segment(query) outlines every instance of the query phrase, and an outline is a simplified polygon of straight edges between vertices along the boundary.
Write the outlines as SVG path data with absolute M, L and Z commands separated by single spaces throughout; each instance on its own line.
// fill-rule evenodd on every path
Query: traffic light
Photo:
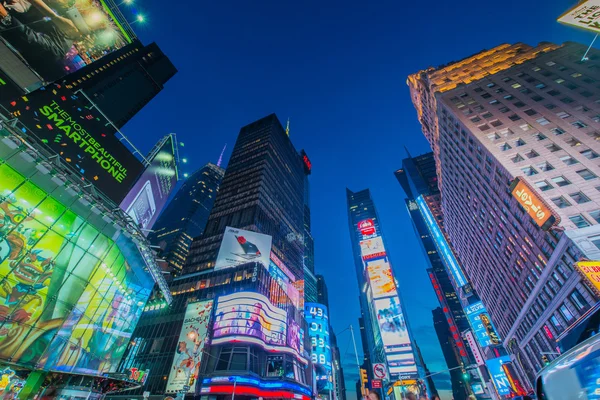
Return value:
M 547 356 L 546 355 L 542 355 L 542 361 L 544 365 L 544 366 L 548 366 L 550 363 L 550 362 Z
M 462 375 L 464 382 L 469 381 L 470 377 L 469 373 L 468 373 L 464 367 L 460 369 L 462 370 Z
M 361 385 L 364 387 L 366 387 L 368 383 L 368 381 L 367 370 L 361 368 L 360 371 Z

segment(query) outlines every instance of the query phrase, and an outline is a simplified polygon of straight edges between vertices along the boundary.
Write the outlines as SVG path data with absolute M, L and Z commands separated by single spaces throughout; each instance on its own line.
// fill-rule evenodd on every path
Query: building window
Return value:
M 589 202 L 590 202 L 590 200 L 582 191 L 570 194 L 569 195 L 575 202 L 579 204 L 583 204 Z
M 584 180 L 591 180 L 597 178 L 597 176 L 587 169 L 585 169 L 577 171 L 577 174 L 581 176 Z
M 529 166 L 521 169 L 522 172 L 527 176 L 532 176 L 538 173 L 533 167 Z
M 596 236 L 594 237 L 590 237 L 589 239 L 599 250 L 600 248 L 600 236 Z
M 537 167 L 538 169 L 544 172 L 547 172 L 552 170 L 555 169 L 550 163 L 546 161 L 546 162 L 537 165 Z
M 595 211 L 590 211 L 589 214 L 596 222 L 600 223 L 600 210 L 593 210 Z
M 500 148 L 502 151 L 506 151 L 513 148 L 507 143 L 503 143 L 505 144 L 500 145 Z
M 267 377 L 282 377 L 284 374 L 284 363 L 283 356 L 267 356 L 266 360 L 267 364 Z
M 545 181 L 539 181 L 535 183 L 536 187 L 538 187 L 541 191 L 545 191 L 549 190 L 553 188 L 548 182 L 544 180 Z
M 517 163 L 523 161 L 524 161 L 524 159 L 521 155 L 517 153 L 511 159 L 513 163 Z
M 538 119 L 537 118 L 536 122 L 541 125 L 544 126 L 544 125 L 548 125 L 550 122 L 545 118 L 543 117 Z
M 562 119 L 565 119 L 571 116 L 571 115 L 563 111 L 561 112 L 556 113 L 557 116 Z
M 567 165 L 573 165 L 578 163 L 578 161 L 574 158 L 570 156 L 566 155 L 568 156 L 564 156 L 560 157 L 560 160 L 564 162 Z
M 580 292 L 576 289 L 571 293 L 570 297 L 577 310 L 582 314 L 589 309 L 589 304 Z
M 575 147 L 581 145 L 581 142 L 575 138 L 573 137 L 571 137 L 568 139 L 564 141 L 572 147 Z
M 541 133 L 535 133 L 537 134 L 533 134 L 532 136 L 535 140 L 540 141 L 545 140 L 547 137 Z
M 563 318 L 569 323 L 573 322 L 575 319 L 575 318 L 571 312 L 565 304 L 562 304 L 559 310 Z
M 551 131 L 553 133 L 556 135 L 561 135 L 565 133 L 565 130 L 564 130 L 560 128 L 552 128 Z
M 553 327 L 559 334 L 563 332 L 565 328 L 564 327 L 561 323 L 556 316 L 552 315 L 550 319 L 550 322 Z
M 528 131 L 533 128 L 532 127 L 530 124 L 522 124 L 524 125 L 520 125 L 520 128 L 524 131 Z
M 530 159 L 538 157 L 540 155 L 534 150 L 530 150 L 529 152 L 525 153 L 525 156 Z
M 563 208 L 569 207 L 571 204 L 562 196 L 551 199 L 551 200 L 556 206 L 562 209 Z
M 559 176 L 557 177 L 551 178 L 552 182 L 556 184 L 556 185 L 560 187 L 569 185 L 571 183 L 563 176 Z
M 588 125 L 583 122 L 579 120 L 574 122 L 571 125 L 579 129 L 586 128 Z
M 559 146 L 554 143 L 550 143 L 552 144 L 546 145 L 546 147 L 550 152 L 554 152 L 562 150 L 561 149 Z
M 590 149 L 586 149 L 588 150 L 581 151 L 580 154 L 581 154 L 588 159 L 593 159 L 598 158 L 598 154 Z
M 524 146 L 526 143 L 523 139 L 519 138 L 515 141 L 515 146 L 517 147 Z
M 580 214 L 579 214 L 577 215 L 576 215 L 569 217 L 570 221 L 574 223 L 577 227 L 578 228 L 584 228 L 590 226 L 589 222 Z

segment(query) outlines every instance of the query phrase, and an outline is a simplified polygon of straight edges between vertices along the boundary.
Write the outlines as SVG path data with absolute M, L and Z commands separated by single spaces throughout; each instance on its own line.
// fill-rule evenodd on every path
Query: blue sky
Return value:
M 425 272 L 426 264 L 403 203 L 404 194 L 392 173 L 401 166 L 405 145 L 414 156 L 429 151 L 412 107 L 406 82 L 407 75 L 421 69 L 459 59 L 502 43 L 522 42 L 534 45 L 541 41 L 560 43 L 571 40 L 589 43 L 594 35 L 557 24 L 556 17 L 576 3 L 538 0 L 504 2 L 467 0 L 461 2 L 433 1 L 314 1 L 263 0 L 155 2 L 140 0 L 125 14 L 144 13 L 147 23 L 133 25 L 144 43 L 156 41 L 180 71 L 166 86 L 165 90 L 145 108 L 122 131 L 144 150 L 150 150 L 153 143 L 166 133 L 175 132 L 186 145 L 184 154 L 189 160 L 188 173 L 209 161 L 216 162 L 224 144 L 228 143 L 227 160 L 241 126 L 274 112 L 282 122 L 291 118 L 291 137 L 297 148 L 306 150 L 313 163 L 312 188 L 312 218 L 316 252 L 316 271 L 325 275 L 330 292 L 331 318 L 336 333 L 342 331 L 352 323 L 358 333 L 358 288 L 353 270 L 345 204 L 345 187 L 355 191 L 370 187 L 375 198 L 411 325 L 431 372 L 446 369 L 432 324 L 431 312 L 438 304 Z M 354 398 L 354 383 L 358 376 L 349 335 L 345 332 L 339 335 L 350 399 Z M 435 376 L 440 389 L 449 389 L 448 374 Z

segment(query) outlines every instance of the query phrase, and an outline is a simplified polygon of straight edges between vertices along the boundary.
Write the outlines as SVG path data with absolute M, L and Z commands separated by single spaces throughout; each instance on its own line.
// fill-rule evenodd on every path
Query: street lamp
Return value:
M 232 399 L 230 400 L 234 400 L 236 387 L 237 381 L 236 377 L 232 376 L 231 376 L 227 379 L 231 382 L 232 380 L 234 384 L 233 386 Z

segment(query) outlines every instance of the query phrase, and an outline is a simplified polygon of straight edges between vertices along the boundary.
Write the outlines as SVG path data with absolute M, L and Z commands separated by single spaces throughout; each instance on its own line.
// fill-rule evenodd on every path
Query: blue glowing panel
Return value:
M 469 306 L 464 309 L 470 324 L 479 343 L 483 347 L 494 345 L 501 345 L 501 340 L 497 332 L 485 307 L 481 301 L 476 303 Z
M 330 342 L 328 315 L 327 306 L 317 303 L 305 303 L 305 317 L 308 327 L 308 333 L 311 340 L 312 349 L 311 351 L 312 361 L 316 366 L 317 374 L 316 378 L 319 391 L 324 390 L 330 390 L 333 388 L 332 381 L 332 358 Z

